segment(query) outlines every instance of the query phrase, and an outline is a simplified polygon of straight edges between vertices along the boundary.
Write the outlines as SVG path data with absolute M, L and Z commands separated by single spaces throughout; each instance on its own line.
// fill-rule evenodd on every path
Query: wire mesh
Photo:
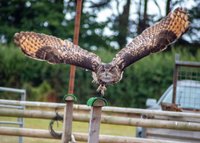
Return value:
M 182 66 L 180 65 L 179 64 L 177 73 L 178 71 L 176 94 L 176 104 L 177 104 L 183 108 L 187 109 L 191 109 L 200 110 L 200 65 L 199 67 L 195 66 L 196 67 L 188 66 Z

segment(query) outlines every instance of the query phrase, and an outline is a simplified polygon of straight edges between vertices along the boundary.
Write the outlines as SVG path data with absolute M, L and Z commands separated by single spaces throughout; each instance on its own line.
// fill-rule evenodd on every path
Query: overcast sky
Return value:
M 121 1 L 118 6 L 115 0 L 111 0 L 111 8 L 106 8 L 97 13 L 97 21 L 101 22 L 107 20 L 107 18 L 112 16 L 112 14 L 118 14 L 118 9 L 120 13 L 121 13 L 126 2 L 126 0 L 121 0 Z M 147 13 L 151 15 L 155 15 L 154 19 L 156 20 L 162 16 L 162 17 L 165 16 L 165 12 L 166 2 L 165 0 L 157 0 L 157 2 L 160 8 L 160 11 L 159 9 L 156 5 L 154 1 L 156 0 L 149 0 L 148 5 Z M 133 0 L 135 1 L 131 1 L 130 13 L 130 17 L 129 17 L 131 21 L 133 21 L 137 19 L 137 13 L 138 5 L 135 4 L 135 2 L 139 3 L 139 0 Z M 178 7 L 190 8 L 195 5 L 195 4 L 194 0 L 185 0 L 187 1 L 182 0 L 182 3 L 178 4 L 180 5 L 176 5 L 171 9 L 173 10 Z M 112 31 L 111 32 L 107 26 L 104 30 L 104 34 L 107 35 L 112 35 L 114 34 Z M 84 8 L 83 10 L 88 11 L 92 10 L 89 8 L 90 6 L 89 2 L 84 4 Z M 133 38 L 128 38 L 126 39 L 130 42 L 132 39 Z M 98 2 L 100 0 L 93 0 L 94 2 Z M 188 38 L 190 37 L 185 37 L 186 39 L 190 41 Z
M 114 13 L 114 14 L 118 14 L 117 10 L 118 8 L 121 13 L 126 1 L 125 0 L 121 0 L 121 1 L 118 6 L 115 0 L 111 0 L 111 7 L 113 8 L 105 8 L 105 9 L 101 11 L 97 14 L 98 16 L 97 20 L 100 21 L 104 21 Z M 153 15 L 151 14 L 158 15 L 160 18 L 159 13 L 160 15 L 159 10 L 156 5 L 154 1 L 155 0 L 149 0 L 148 4 L 148 8 L 147 10 L 148 14 Z M 134 0 L 134 3 L 132 0 L 130 11 L 130 19 L 133 20 L 135 19 L 137 14 L 136 15 L 137 9 L 137 5 L 133 4 L 136 2 L 139 2 L 139 0 Z M 184 1 L 179 5 L 174 6 L 173 10 L 174 9 L 178 7 L 181 7 L 190 8 L 195 4 L 194 0 L 187 0 L 189 1 Z M 165 14 L 166 1 L 164 0 L 157 0 L 157 2 L 161 9 L 161 15 L 164 16 Z M 91 9 L 89 8 L 90 4 L 89 3 L 85 3 L 87 4 L 84 4 L 84 10 L 86 11 L 90 11 Z M 92 0 L 95 2 L 100 1 L 98 0 Z
M 105 21 L 114 14 L 114 15 L 118 15 L 118 11 L 119 12 L 121 13 L 126 2 L 126 0 L 122 0 L 117 4 L 116 0 L 111 0 L 111 6 L 107 8 L 105 8 L 100 11 L 98 11 L 97 16 L 97 22 L 101 22 Z M 147 13 L 151 15 L 155 15 L 153 21 L 157 21 L 160 17 L 164 17 L 165 15 L 166 0 L 157 0 L 156 1 L 160 8 L 160 10 L 156 5 L 154 1 L 156 0 L 148 0 L 148 6 Z M 137 20 L 137 19 L 138 13 L 137 15 L 138 5 L 135 3 L 139 3 L 140 0 L 131 0 L 130 15 L 129 19 L 132 21 Z M 194 1 L 195 0 L 180 0 L 179 4 L 172 7 L 172 11 L 173 10 L 178 7 L 182 7 L 190 9 L 192 7 L 196 4 Z M 95 11 L 91 11 L 95 9 L 90 8 L 91 4 L 90 6 L 91 3 L 86 1 L 83 6 L 83 11 L 93 12 L 97 12 Z M 103 34 L 108 36 L 110 35 L 114 35 L 117 33 L 115 33 L 109 29 L 109 27 L 108 26 L 103 29 Z M 72 16 L 71 13 L 66 13 L 65 19 L 71 19 Z M 187 34 L 184 34 L 183 36 L 187 41 L 191 41 L 191 37 L 187 36 Z M 117 42 L 114 42 L 110 44 L 116 48 L 118 48 L 118 46 L 116 46 Z M 133 37 L 127 37 L 128 42 L 130 42 L 131 41 Z M 92 1 L 95 3 L 96 3 L 102 0 L 90 0 Z M 66 4 L 68 0 L 65 0 Z

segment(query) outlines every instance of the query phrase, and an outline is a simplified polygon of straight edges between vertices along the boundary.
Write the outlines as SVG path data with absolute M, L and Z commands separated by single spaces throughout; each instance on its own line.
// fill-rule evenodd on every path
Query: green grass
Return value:
M 128 136 L 135 136 L 135 127 L 118 125 L 114 125 L 102 124 L 101 125 L 100 133 L 106 135 L 111 135 Z M 34 119 L 26 118 L 25 121 L 25 128 L 42 129 L 48 130 L 48 128 L 50 120 L 40 119 Z M 59 143 L 60 141 L 61 140 L 48 139 L 44 139 L 34 138 L 24 137 L 24 143 Z M 73 132 L 77 132 L 88 133 L 88 130 L 89 124 L 85 122 L 73 122 Z M 0 134 L 1 143 L 16 143 L 18 142 L 18 138 L 17 137 L 7 136 L 1 136 Z M 0 121 L 15 121 L 18 119 L 14 118 L 4 117 L 0 117 Z M 59 130 L 62 131 L 62 123 L 59 123 L 57 128 L 57 124 L 55 122 L 54 124 L 54 128 L 59 131 Z M 1 123 L 0 125 L 1 127 Z

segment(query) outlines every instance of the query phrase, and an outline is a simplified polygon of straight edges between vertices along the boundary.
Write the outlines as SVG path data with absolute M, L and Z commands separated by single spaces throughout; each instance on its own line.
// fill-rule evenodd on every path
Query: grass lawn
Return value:
M 101 124 L 101 128 L 100 132 L 101 134 L 110 135 L 129 136 L 135 136 L 135 127 L 126 126 L 116 125 Z M 25 128 L 44 129 L 48 130 L 48 128 L 50 120 L 40 119 L 34 119 L 26 118 L 25 121 Z M 73 132 L 79 132 L 88 133 L 88 128 L 89 124 L 85 122 L 73 122 Z M 44 139 L 32 138 L 24 137 L 24 143 L 58 143 L 61 141 L 59 140 L 48 139 Z M 0 134 L 0 143 L 18 143 L 18 137 L 6 136 L 1 136 Z M 18 120 L 16 118 L 4 117 L 0 117 L 0 121 L 14 121 Z M 58 124 L 58 128 L 55 122 L 54 124 L 54 128 L 55 126 L 56 130 L 62 130 L 62 124 L 60 123 Z M 1 125 L 0 123 L 0 126 L 9 126 L 7 125 Z

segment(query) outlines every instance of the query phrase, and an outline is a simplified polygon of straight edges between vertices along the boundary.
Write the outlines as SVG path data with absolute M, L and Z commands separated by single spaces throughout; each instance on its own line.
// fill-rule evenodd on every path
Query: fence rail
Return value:
M 124 125 L 131 126 L 139 126 L 153 128 L 164 128 L 168 129 L 185 130 L 196 131 L 200 131 L 200 124 L 196 123 L 188 122 L 172 121 L 168 121 L 151 119 L 132 118 L 122 117 L 113 118 L 113 116 L 102 116 L 101 121 L 101 123 L 110 124 Z M 56 115 L 56 113 L 55 112 L 45 111 L 25 110 L 23 111 L 19 110 L 7 109 L 8 110 L 0 109 L 0 116 L 18 117 L 31 118 L 32 118 L 53 119 Z M 90 117 L 88 113 L 88 115 L 82 114 L 78 114 L 74 113 L 73 116 L 73 120 L 75 121 L 88 122 Z
M 107 124 L 111 124 L 131 126 L 137 126 L 149 128 L 156 128 L 169 129 L 199 132 L 200 134 L 200 114 L 190 113 L 177 112 L 165 111 L 158 111 L 142 109 L 127 108 L 113 107 L 103 107 L 102 110 L 101 123 Z M 63 116 L 63 110 L 66 104 L 58 103 L 36 102 L 25 101 L 5 100 L 0 100 L 0 104 L 11 106 L 19 106 L 19 105 L 27 107 L 31 107 L 24 110 L 11 109 L 5 108 L 0 108 L 0 116 L 19 117 L 29 118 L 52 119 L 56 116 L 56 112 Z M 23 136 L 35 137 L 44 138 L 53 138 L 48 131 L 44 130 L 28 129 L 24 128 L 20 129 L 21 128 L 0 127 L 0 134 L 6 135 Z M 99 138 L 100 142 L 105 143 L 116 143 L 120 142 L 129 143 L 135 142 L 142 143 L 171 143 L 176 141 L 166 141 L 151 139 L 140 139 L 136 138 L 100 135 Z M 73 113 L 73 121 L 89 122 L 90 118 L 90 110 L 91 108 L 85 105 L 79 105 L 75 104 L 73 107 L 74 112 Z M 78 141 L 87 141 L 89 135 L 80 133 L 74 133 L 75 137 Z M 44 108 L 49 108 L 54 110 L 44 110 Z
M 21 129 L 12 127 L 0 127 L 0 134 L 4 135 L 15 136 L 35 137 L 38 138 L 45 138 L 56 139 L 52 137 L 48 130 L 30 129 L 25 128 Z M 165 140 L 146 139 L 131 137 L 122 137 L 116 136 L 104 135 L 100 135 L 99 139 L 100 143 L 184 143 L 182 142 L 167 141 Z M 88 134 L 82 133 L 73 133 L 76 139 L 76 141 L 83 141 L 87 142 L 88 136 Z M 56 138 L 59 139 L 61 138 Z
M 193 118 L 200 119 L 200 114 L 183 112 L 178 112 L 164 111 L 166 112 L 155 110 L 150 110 L 142 109 L 130 108 L 112 107 L 108 107 L 108 106 L 102 108 L 103 114 L 113 113 L 113 115 L 117 115 L 118 117 L 119 113 L 121 116 L 122 114 L 125 116 L 131 116 L 141 117 L 141 115 L 152 116 L 167 116 L 172 117 L 185 118 L 185 117 L 189 118 Z M 20 101 L 12 100 L 5 100 L 1 99 L 0 102 L 0 104 L 15 105 L 22 105 L 26 107 L 46 108 L 53 108 L 54 110 L 57 109 L 64 109 L 65 105 L 66 104 L 61 103 L 57 103 L 41 102 Z M 88 112 L 90 111 L 90 107 L 86 106 L 87 105 L 74 104 L 73 109 L 78 112 Z

